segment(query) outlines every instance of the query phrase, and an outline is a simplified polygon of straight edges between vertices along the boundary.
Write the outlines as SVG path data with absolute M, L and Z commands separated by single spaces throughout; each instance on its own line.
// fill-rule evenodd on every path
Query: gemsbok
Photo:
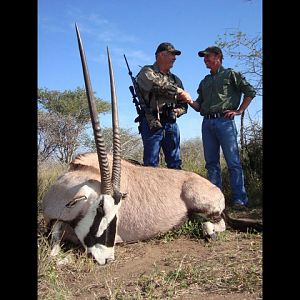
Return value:
M 113 156 L 107 155 L 96 108 L 94 96 L 87 66 L 86 58 L 79 30 L 75 24 L 87 96 L 95 139 L 97 153 L 88 153 L 77 156 L 71 163 L 68 172 L 58 178 L 45 195 L 42 202 L 44 219 L 51 230 L 51 255 L 56 255 L 59 251 L 61 242 L 68 240 L 77 243 L 81 243 L 90 254 L 102 265 L 114 259 L 114 247 L 116 243 L 145 240 L 166 232 L 184 223 L 190 213 L 199 213 L 207 219 L 203 224 L 203 232 L 205 237 L 214 239 L 217 233 L 226 230 L 224 218 L 229 225 L 243 230 L 253 227 L 260 231 L 262 227 L 260 223 L 250 220 L 240 220 L 231 218 L 224 213 L 225 205 L 224 196 L 220 189 L 198 174 L 181 170 L 147 167 L 134 164 L 122 159 L 119 153 L 121 149 L 116 95 L 114 78 L 109 49 L 107 51 L 111 91 L 113 134 Z

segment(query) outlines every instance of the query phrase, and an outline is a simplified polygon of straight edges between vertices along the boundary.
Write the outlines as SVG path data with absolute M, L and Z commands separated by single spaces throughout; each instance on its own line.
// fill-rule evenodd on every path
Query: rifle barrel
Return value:
M 125 59 L 125 60 L 128 70 L 129 73 L 127 73 L 131 76 L 132 76 L 132 72 L 131 71 L 126 57 L 125 54 L 123 54 Z

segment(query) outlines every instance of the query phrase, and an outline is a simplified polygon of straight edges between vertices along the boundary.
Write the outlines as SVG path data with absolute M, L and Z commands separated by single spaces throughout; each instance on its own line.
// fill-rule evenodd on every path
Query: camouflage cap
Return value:
M 159 54 L 157 53 L 164 51 L 168 51 L 174 53 L 176 55 L 180 55 L 181 53 L 182 52 L 176 49 L 175 48 L 171 43 L 165 42 L 163 43 L 161 43 L 158 47 L 155 53 L 155 54 Z
M 219 47 L 215 46 L 210 46 L 208 47 L 204 50 L 203 51 L 199 51 L 198 54 L 200 57 L 204 57 L 205 55 L 210 53 L 221 54 L 221 58 L 223 58 L 222 50 Z

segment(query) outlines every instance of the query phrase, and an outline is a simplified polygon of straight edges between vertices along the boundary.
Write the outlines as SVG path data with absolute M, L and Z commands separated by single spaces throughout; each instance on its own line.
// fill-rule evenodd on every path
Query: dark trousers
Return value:
M 144 116 L 140 125 L 140 132 L 142 137 L 144 149 L 144 156 L 143 158 L 145 166 L 150 166 L 157 167 L 159 163 L 159 155 L 160 149 L 161 147 L 165 156 L 165 161 L 168 168 L 181 169 L 180 148 L 180 132 L 177 123 L 171 123 L 161 120 L 163 128 L 153 132 L 150 131 L 147 120 Z

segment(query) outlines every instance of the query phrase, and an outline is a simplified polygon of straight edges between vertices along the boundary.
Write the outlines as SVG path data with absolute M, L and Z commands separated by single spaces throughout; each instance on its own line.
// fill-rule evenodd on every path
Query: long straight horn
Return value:
M 108 61 L 109 69 L 110 82 L 111 94 L 112 112 L 113 134 L 113 157 L 112 178 L 112 182 L 113 188 L 115 188 L 118 192 L 120 188 L 121 158 L 121 144 L 120 139 L 119 122 L 118 118 L 117 99 L 115 90 L 115 86 L 113 70 L 109 51 L 108 46 L 107 48 Z
M 80 35 L 80 33 L 76 23 L 75 24 L 76 30 L 81 59 L 82 65 L 87 96 L 89 105 L 90 113 L 93 129 L 95 140 L 98 157 L 101 177 L 101 194 L 111 194 L 112 190 L 109 167 L 108 162 L 105 144 L 102 133 L 98 117 L 96 105 L 94 95 L 92 88 L 89 74 L 86 59 L 85 53 Z

